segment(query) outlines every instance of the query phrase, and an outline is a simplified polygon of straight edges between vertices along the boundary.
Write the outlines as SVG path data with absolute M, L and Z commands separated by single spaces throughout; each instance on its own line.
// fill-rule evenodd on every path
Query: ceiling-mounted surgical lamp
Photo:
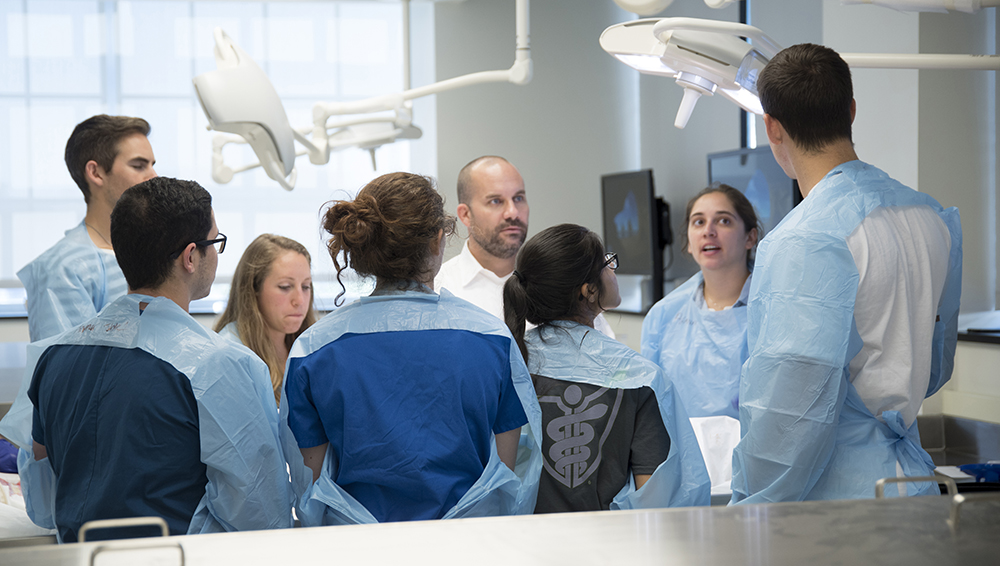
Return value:
M 663 18 L 659 19 L 642 19 L 615 25 L 605 29 L 600 38 L 601 47 L 621 61 L 643 73 L 674 78 L 684 89 L 684 96 L 675 120 L 675 127 L 684 128 L 700 96 L 718 93 L 750 112 L 762 113 L 756 89 L 756 75 L 781 48 L 758 29 L 741 24 L 689 18 Z M 755 46 L 743 41 L 737 36 L 750 36 L 756 40 Z
M 473 73 L 417 88 L 409 88 L 408 0 L 403 0 L 404 38 L 404 92 L 349 102 L 319 102 L 313 106 L 313 126 L 293 130 L 276 91 L 263 71 L 220 27 L 214 30 L 216 69 L 193 78 L 196 94 L 209 121 L 208 128 L 220 132 L 213 139 L 213 180 L 223 184 L 231 181 L 234 174 L 260 166 L 286 190 L 293 190 L 296 178 L 295 157 L 308 154 L 312 164 L 324 164 L 329 162 L 331 152 L 351 147 L 369 150 L 375 168 L 374 149 L 401 139 L 418 139 L 423 133 L 412 123 L 412 100 L 418 98 L 467 86 L 493 82 L 507 82 L 519 85 L 528 84 L 532 77 L 529 37 L 529 0 L 516 0 L 516 33 L 515 60 L 510 69 Z M 249 143 L 258 158 L 258 163 L 230 167 L 223 161 L 222 148 L 229 143 Z M 305 148 L 296 152 L 295 140 Z
M 722 94 L 748 112 L 763 114 L 756 87 L 758 74 L 772 57 L 782 49 L 776 42 L 757 28 L 744 24 L 692 18 L 639 19 L 606 28 L 600 38 L 601 47 L 619 60 L 642 73 L 674 78 L 684 89 L 684 95 L 674 123 L 677 128 L 684 128 L 698 99 L 704 95 Z M 844 53 L 840 56 L 853 68 L 945 69 L 1000 70 L 1000 55 L 880 54 L 858 54 Z M 748 38 L 751 44 L 739 38 Z

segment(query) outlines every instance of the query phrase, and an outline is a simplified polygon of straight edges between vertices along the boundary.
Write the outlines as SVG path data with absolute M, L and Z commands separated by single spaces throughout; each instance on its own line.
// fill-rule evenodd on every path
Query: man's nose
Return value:
M 512 200 L 507 202 L 505 208 L 504 207 L 505 218 L 515 218 L 518 214 L 518 210 L 515 202 Z

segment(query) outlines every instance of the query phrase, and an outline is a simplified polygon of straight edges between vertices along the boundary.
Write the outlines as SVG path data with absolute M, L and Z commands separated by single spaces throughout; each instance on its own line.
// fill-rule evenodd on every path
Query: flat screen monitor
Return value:
M 663 248 L 669 237 L 669 213 L 664 202 L 655 197 L 652 171 L 647 169 L 638 171 L 612 174 L 602 176 L 602 209 L 605 246 L 607 250 L 618 254 L 619 264 L 617 275 L 622 302 L 616 311 L 644 314 L 663 294 Z
M 802 200 L 797 183 L 786 175 L 775 159 L 768 146 L 751 149 L 748 148 L 708 155 L 708 173 L 709 183 L 725 183 L 743 192 L 754 206 L 765 235 L 771 232 L 792 208 Z

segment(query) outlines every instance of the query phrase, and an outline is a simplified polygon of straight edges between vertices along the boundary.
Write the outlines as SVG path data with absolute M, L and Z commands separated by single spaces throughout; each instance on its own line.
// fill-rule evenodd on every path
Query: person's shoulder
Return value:
M 701 286 L 703 278 L 700 271 L 677 287 L 653 305 L 646 316 L 661 317 L 671 316 L 674 313 L 686 303 L 691 300 L 694 294 Z
M 460 288 L 465 286 L 471 278 L 470 273 L 473 269 L 464 253 L 465 249 L 463 247 L 463 252 L 455 256 L 443 263 L 434 280 L 434 287 L 437 292 L 444 288 Z
M 82 267 L 82 263 L 97 257 L 97 249 L 89 239 L 82 224 L 68 231 L 61 239 L 30 262 L 17 275 L 30 273 L 34 278 L 43 278 L 58 272 L 81 272 L 81 275 L 85 275 L 92 270 Z
M 444 311 L 449 313 L 451 318 L 457 321 L 466 320 L 470 330 L 486 333 L 492 333 L 510 334 L 503 320 L 469 301 L 453 294 L 449 289 L 445 288 L 440 291 L 439 308 Z

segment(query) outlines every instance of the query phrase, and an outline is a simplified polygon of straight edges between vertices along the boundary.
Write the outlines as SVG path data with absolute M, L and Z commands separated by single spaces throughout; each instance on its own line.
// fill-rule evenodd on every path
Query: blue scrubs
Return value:
M 0 426 L 0 432 L 20 446 L 19 466 L 28 514 L 40 526 L 59 529 L 63 540 L 74 540 L 77 526 L 88 519 L 154 514 L 166 517 L 173 533 L 203 533 L 290 527 L 292 496 L 278 440 L 277 417 L 267 367 L 245 347 L 238 346 L 203 327 L 171 300 L 132 294 L 119 299 L 87 323 L 51 339 L 29 345 L 28 366 L 20 395 Z M 31 449 L 32 438 L 46 446 L 50 457 L 35 462 Z M 149 304 L 140 312 L 139 301 Z
M 299 500 L 299 516 L 304 526 L 528 513 L 534 508 L 540 464 L 537 452 L 512 471 L 498 460 L 494 435 L 526 425 L 536 431 L 540 425 L 540 412 L 521 356 L 503 322 L 443 290 L 442 295 L 408 291 L 363 298 L 328 315 L 301 335 L 290 352 L 281 407 L 283 449 L 292 468 L 293 484 Z M 321 477 L 312 486 L 299 449 L 318 446 L 329 442 Z
M 643 320 L 641 347 L 642 355 L 658 364 L 670 376 L 689 417 L 728 416 L 738 420 L 738 405 L 740 374 L 748 355 L 746 338 L 747 320 L 747 301 L 751 282 L 748 278 L 736 303 L 730 308 L 720 311 L 707 309 L 703 294 L 703 275 L 699 272 L 654 305 Z
M 36 341 L 57 335 L 92 318 L 107 305 L 128 291 L 127 283 L 113 253 L 108 250 L 100 250 L 91 240 L 84 223 L 64 233 L 65 237 L 18 272 L 18 276 L 26 290 L 30 341 Z
M 920 445 L 916 422 L 906 428 L 899 411 L 885 411 L 878 419 L 870 412 L 849 380 L 849 362 L 861 351 L 862 341 L 853 323 L 859 275 L 846 238 L 878 207 L 925 205 L 935 210 L 951 234 L 949 269 L 934 328 L 932 365 L 927 397 L 937 391 L 950 378 L 955 354 L 962 267 L 961 228 L 957 208 L 944 209 L 932 198 L 900 184 L 876 168 L 856 160 L 836 166 L 760 245 L 750 295 L 748 318 L 749 358 L 743 369 L 740 396 L 741 441 L 733 453 L 733 503 L 749 503 L 874 497 L 874 485 L 879 478 L 897 476 L 897 461 L 906 477 L 933 475 L 934 464 Z M 909 494 L 939 493 L 936 483 L 906 484 Z
M 552 325 L 529 330 L 524 337 L 528 346 L 528 367 L 531 374 L 556 379 L 619 389 L 651 388 L 656 397 L 661 418 L 670 438 L 669 453 L 644 486 L 636 492 L 632 477 L 611 503 L 611 509 L 632 509 L 708 505 L 710 501 L 710 482 L 698 443 L 685 410 L 675 394 L 673 383 L 658 366 L 624 345 L 584 325 L 566 321 L 555 321 Z

